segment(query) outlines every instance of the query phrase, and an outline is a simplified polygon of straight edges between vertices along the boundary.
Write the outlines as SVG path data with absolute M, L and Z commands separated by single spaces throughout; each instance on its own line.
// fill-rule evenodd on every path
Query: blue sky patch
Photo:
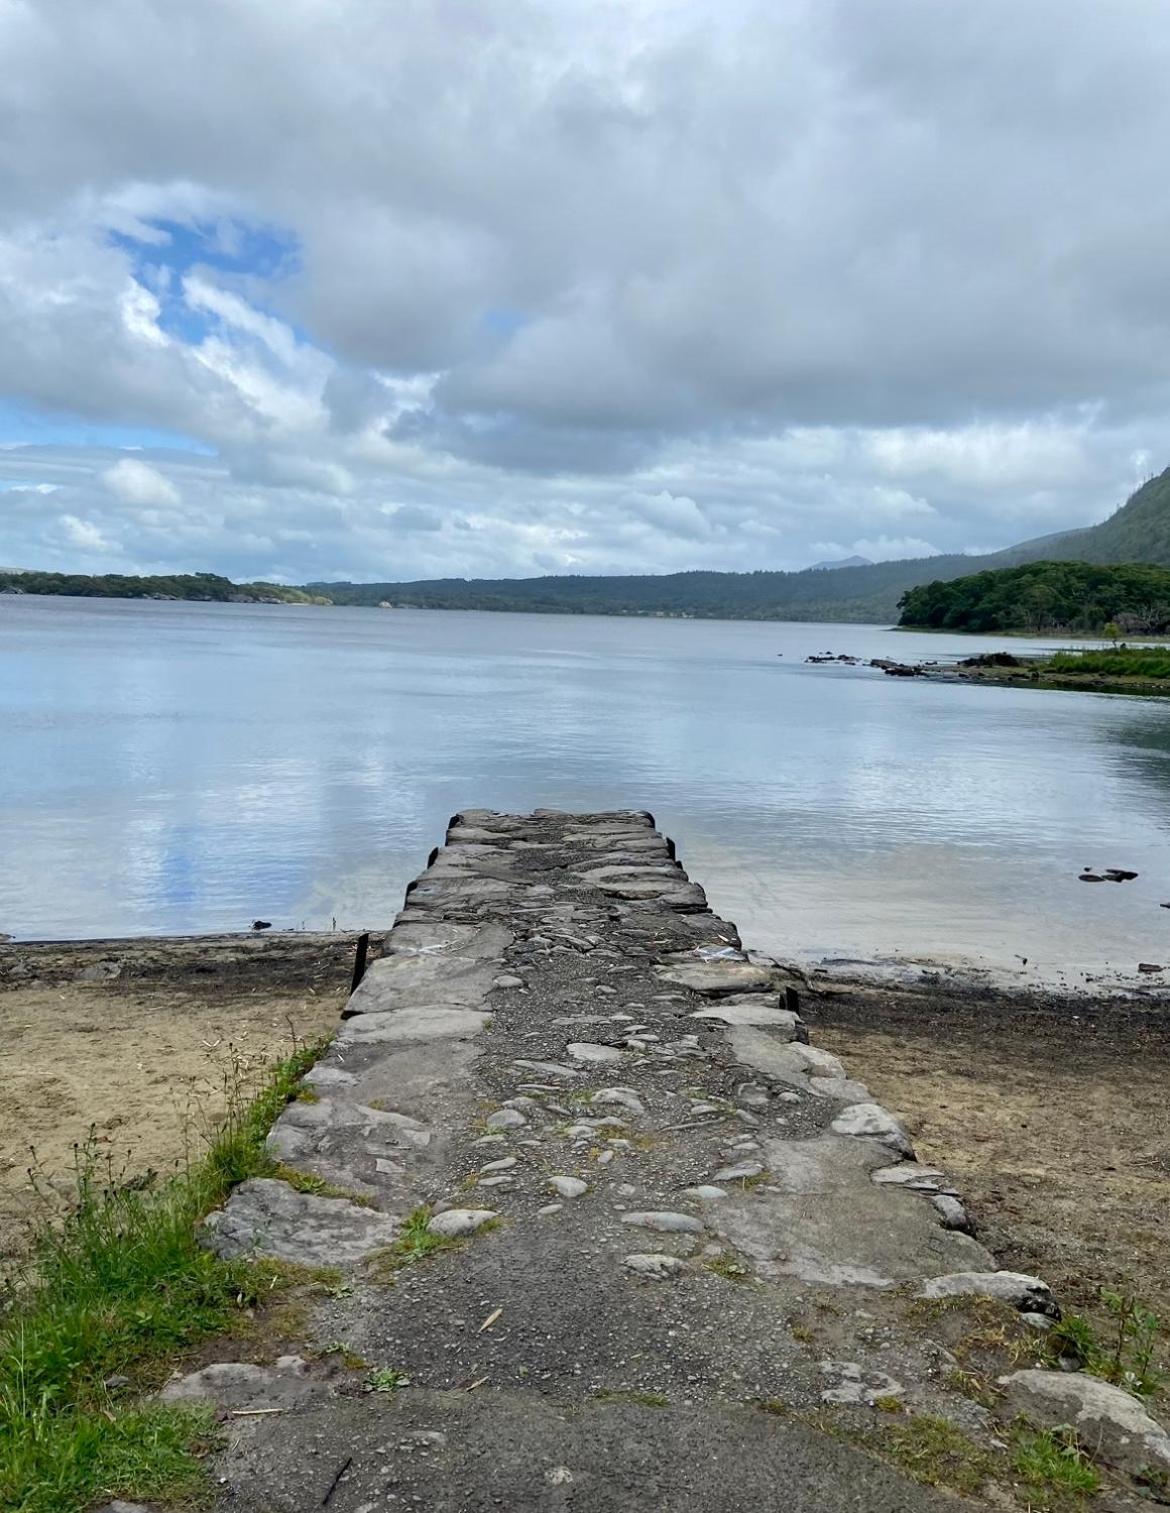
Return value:
M 38 412 L 28 407 L 0 400 L 0 446 L 27 445 L 52 445 L 117 448 L 171 448 L 206 455 L 214 455 L 214 449 L 179 433 L 148 427 L 121 425 L 88 420 L 73 416 Z

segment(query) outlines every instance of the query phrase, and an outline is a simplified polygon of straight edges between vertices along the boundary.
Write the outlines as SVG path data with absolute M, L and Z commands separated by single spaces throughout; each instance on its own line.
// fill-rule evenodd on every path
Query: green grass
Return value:
M 869 1437 L 873 1447 L 918 1480 L 932 1486 L 942 1485 L 967 1494 L 975 1495 L 994 1472 L 995 1458 L 948 1420 L 926 1415 L 908 1415 L 899 1423 L 885 1426 L 879 1435 Z
M 1127 677 L 1155 680 L 1170 679 L 1170 650 L 1139 647 L 1119 647 L 1112 649 L 1078 652 L 1060 652 L 1034 665 L 1041 673 L 1055 675 Z
M 197 1223 L 243 1179 L 271 1173 L 273 1165 L 264 1148 L 268 1130 L 322 1047 L 302 1048 L 271 1072 L 257 1097 L 245 1098 L 238 1082 L 228 1087 L 227 1116 L 205 1135 L 205 1153 L 169 1179 L 123 1181 L 100 1157 L 93 1140 L 76 1150 L 75 1198 L 64 1220 L 44 1223 L 35 1236 L 30 1260 L 20 1275 L 5 1280 L 6 1308 L 0 1319 L 0 1506 L 12 1513 L 79 1513 L 92 1502 L 110 1497 L 191 1497 L 203 1481 L 196 1452 L 208 1428 L 207 1416 L 188 1409 L 128 1404 L 103 1384 L 114 1375 L 129 1376 L 133 1385 L 149 1385 L 165 1373 L 165 1363 L 199 1340 L 230 1329 L 280 1281 L 274 1269 L 218 1259 L 197 1245 Z
M 1102 1334 L 1086 1319 L 1078 1315 L 1067 1315 L 1048 1332 L 1043 1343 L 1054 1365 L 1064 1358 L 1071 1358 L 1079 1368 L 1127 1390 L 1139 1398 L 1150 1398 L 1163 1386 L 1163 1376 L 1154 1363 L 1159 1344 L 1164 1337 L 1160 1318 L 1130 1294 L 1123 1294 L 1102 1289 L 1100 1297 L 1109 1317 L 1108 1332 Z
M 1090 1495 L 1096 1492 L 1101 1484 L 1098 1474 L 1070 1430 L 1036 1431 L 1020 1428 L 1016 1431 L 1013 1449 L 1013 1467 L 1030 1486 L 1051 1494 Z
M 270 1168 L 267 1175 L 285 1182 L 299 1192 L 313 1196 L 342 1199 L 358 1206 L 370 1208 L 374 1206 L 369 1198 L 355 1191 L 338 1186 L 314 1174 L 300 1171 L 283 1163 L 277 1163 Z
M 742 1283 L 751 1279 L 751 1269 L 733 1254 L 725 1252 L 717 1256 L 709 1258 L 702 1263 L 705 1269 L 726 1280 Z
M 424 1259 L 432 1254 L 459 1245 L 459 1241 L 432 1232 L 427 1227 L 432 1214 L 430 1206 L 422 1206 L 413 1210 L 408 1216 L 398 1237 L 392 1245 L 374 1253 L 368 1263 L 373 1274 L 379 1280 L 392 1280 L 395 1273 L 404 1267 Z

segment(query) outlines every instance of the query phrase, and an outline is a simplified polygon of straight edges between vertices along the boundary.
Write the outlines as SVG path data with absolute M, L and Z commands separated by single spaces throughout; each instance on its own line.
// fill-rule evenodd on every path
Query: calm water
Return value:
M 678 841 L 681 858 L 752 945 L 806 958 L 944 957 L 1042 973 L 1133 972 L 1138 961 L 1170 962 L 1170 814 L 1170 702 L 894 681 L 869 670 L 805 666 L 806 653 L 830 649 L 914 659 L 998 643 L 889 633 L 883 628 L 82 601 L 0 597 L 0 930 L 28 938 L 239 929 L 257 916 L 290 926 L 385 926 L 457 808 L 647 807 Z M 1141 878 L 1123 886 L 1078 883 L 1082 864 L 1135 868 Z

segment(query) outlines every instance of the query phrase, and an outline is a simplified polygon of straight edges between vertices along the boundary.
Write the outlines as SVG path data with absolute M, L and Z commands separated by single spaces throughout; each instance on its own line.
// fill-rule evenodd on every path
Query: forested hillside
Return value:
M 329 603 L 328 599 L 305 590 L 266 582 L 237 584 L 222 576 L 208 573 L 150 576 L 64 574 L 32 571 L 0 571 L 0 593 L 81 597 L 97 597 L 215 602 Z
M 1165 634 L 1170 627 L 1170 569 L 1144 565 L 1111 566 L 1073 562 L 1040 562 L 998 571 L 986 571 L 950 581 L 937 581 L 910 589 L 901 599 L 901 626 L 986 633 L 1007 632 L 1136 635 Z

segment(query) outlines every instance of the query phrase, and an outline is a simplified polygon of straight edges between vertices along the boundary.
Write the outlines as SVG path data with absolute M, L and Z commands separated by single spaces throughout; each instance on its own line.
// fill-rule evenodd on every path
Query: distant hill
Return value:
M 214 574 L 178 575 L 164 578 L 49 574 L 25 571 L 0 572 L 0 593 L 21 593 L 303 603 L 669 617 L 893 623 L 903 594 L 917 586 L 1040 561 L 1077 561 L 1106 564 L 1126 562 L 1170 567 L 1170 469 L 1144 484 L 1116 513 L 1100 525 L 1042 536 L 982 557 L 953 554 L 880 563 L 826 562 L 801 571 L 741 573 L 698 571 L 658 575 L 604 576 L 561 575 L 518 579 L 451 579 L 375 583 L 319 582 L 297 588 L 260 582 L 237 585 Z
M 871 565 L 871 559 L 856 554 L 847 557 L 820 561 L 810 565 L 807 571 L 826 571 L 841 568 Z
M 948 581 L 937 581 L 909 589 L 902 597 L 901 626 L 982 633 L 1006 632 L 1135 635 L 1163 635 L 1170 626 L 1170 568 L 1146 564 L 1107 565 L 1093 562 L 1041 561 L 1005 569 L 986 571 Z
M 224 577 L 209 573 L 150 576 L 64 574 L 13 569 L 0 571 L 0 594 L 167 600 L 207 602 L 262 603 L 329 603 L 323 596 L 315 596 L 302 589 L 264 582 L 237 584 Z
M 1103 524 L 1034 538 L 995 553 L 978 556 L 952 554 L 854 566 L 816 567 L 796 572 L 717 573 L 704 571 L 662 575 L 589 577 L 569 575 L 524 579 L 452 579 L 378 584 L 316 583 L 307 587 L 339 603 L 544 612 L 848 622 L 895 622 L 903 593 L 919 585 L 1044 560 L 1147 563 L 1170 567 L 1170 469 L 1145 484 Z

